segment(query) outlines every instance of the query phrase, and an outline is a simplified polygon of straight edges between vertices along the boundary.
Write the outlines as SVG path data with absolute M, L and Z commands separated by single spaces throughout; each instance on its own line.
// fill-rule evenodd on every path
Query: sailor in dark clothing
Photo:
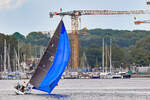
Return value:
M 22 91 L 20 92 L 25 92 L 26 88 L 26 82 L 24 80 L 23 84 L 20 84 L 18 81 L 16 88 L 15 86 L 16 89 Z
M 20 90 L 21 86 L 21 85 L 18 81 L 17 86 L 14 87 L 18 90 Z

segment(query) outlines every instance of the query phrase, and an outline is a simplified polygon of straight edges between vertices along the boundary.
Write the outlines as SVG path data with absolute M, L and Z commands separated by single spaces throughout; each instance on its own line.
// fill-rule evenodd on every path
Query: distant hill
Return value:
M 150 35 L 150 31 L 135 30 L 133 31 L 124 30 L 120 30 L 104 29 L 94 29 L 85 31 L 87 34 L 85 35 L 84 33 L 83 35 L 81 34 L 79 35 L 79 39 L 80 45 L 86 47 L 90 45 L 97 44 L 95 45 L 100 45 L 101 47 L 102 43 L 102 39 L 103 37 L 112 38 L 113 43 L 117 44 L 119 47 L 124 48 L 128 48 L 133 45 L 135 45 L 136 41 L 146 36 Z
M 92 29 L 90 30 L 80 30 L 79 39 L 79 61 L 82 56 L 84 51 L 86 55 L 88 62 L 91 67 L 100 66 L 101 66 L 102 62 L 102 38 L 105 38 L 105 44 L 106 42 L 109 46 L 109 40 L 111 37 L 112 41 L 112 62 L 115 67 L 119 67 L 122 66 L 126 67 L 130 67 L 130 65 L 134 63 L 140 66 L 145 65 L 149 65 L 150 63 L 150 42 L 149 44 L 150 36 L 150 31 L 138 30 L 130 31 L 126 30 L 122 30 L 102 29 Z M 9 43 L 11 39 L 15 40 L 11 47 L 15 46 L 16 50 L 17 50 L 18 41 L 16 40 L 19 40 L 19 44 L 20 50 L 21 60 L 25 60 L 24 59 L 25 56 L 27 61 L 28 58 L 35 57 L 40 57 L 42 52 L 44 51 L 47 46 L 50 39 L 51 38 L 46 35 L 39 32 L 30 32 L 26 37 L 20 33 L 19 32 L 15 32 L 12 36 L 8 36 L 3 34 L 0 34 L 1 42 L 0 50 L 3 54 L 3 43 L 5 37 Z M 13 52 L 12 50 L 12 54 L 13 56 Z
M 122 48 L 128 48 L 133 45 L 135 45 L 136 41 L 140 39 L 149 35 L 150 35 L 150 31 L 138 30 L 131 31 L 125 30 L 118 30 L 106 29 L 102 29 L 98 28 L 100 29 L 93 29 L 84 31 L 82 30 L 79 32 L 83 33 L 83 32 L 87 34 L 79 34 L 79 41 L 81 46 L 86 48 L 87 47 L 91 45 L 97 45 L 102 46 L 102 39 L 103 37 L 108 38 L 106 39 L 112 38 L 112 42 Z M 29 33 L 26 37 L 20 33 L 18 32 L 16 32 L 12 35 L 19 40 L 24 41 L 26 43 L 33 44 L 31 45 L 36 45 L 47 46 L 48 42 L 50 38 L 51 37 L 47 37 L 47 35 L 43 34 L 40 32 L 33 32 Z
M 102 38 L 105 38 L 105 43 L 107 42 L 108 46 L 110 37 L 112 40 L 112 63 L 114 67 L 121 67 L 119 66 L 126 67 L 130 67 L 133 63 L 137 65 L 138 66 L 146 66 L 150 64 L 150 43 L 149 44 L 150 36 L 150 31 L 137 30 L 131 31 L 125 30 L 121 30 L 103 29 L 93 29 L 91 30 L 87 30 L 85 31 L 81 30 L 80 33 L 81 33 L 79 36 L 80 52 L 80 57 L 82 56 L 83 52 L 86 52 L 88 62 L 91 67 L 97 66 L 101 66 L 102 62 L 102 53 L 101 55 L 102 49 Z M 98 63 L 98 65 L 96 65 L 96 60 Z M 85 34 L 82 34 L 83 33 Z

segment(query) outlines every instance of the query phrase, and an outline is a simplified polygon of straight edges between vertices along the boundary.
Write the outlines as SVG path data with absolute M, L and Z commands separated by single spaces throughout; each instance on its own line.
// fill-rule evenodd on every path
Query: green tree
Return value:
M 130 49 L 130 53 L 132 57 L 132 62 L 137 64 L 140 65 L 145 66 L 150 64 L 150 35 L 148 36 L 147 36 L 137 41 L 135 46 L 132 46 Z
M 96 58 L 97 60 L 99 65 L 101 65 L 102 59 L 102 49 L 100 47 L 93 45 L 89 46 L 86 50 L 86 53 L 88 62 L 92 69 L 93 68 L 94 68 L 96 64 Z
M 37 45 L 40 46 L 38 45 L 47 46 L 49 41 L 50 37 L 48 37 L 40 32 L 32 32 L 28 34 L 26 38 L 26 42 L 29 43 L 31 43 L 33 45 Z
M 118 46 L 115 44 L 113 44 L 112 47 L 112 61 L 113 67 L 118 68 L 120 67 L 123 62 L 124 64 L 124 53 L 122 49 Z
M 16 33 L 13 33 L 13 36 L 18 40 L 22 42 L 25 42 L 26 38 L 25 40 L 25 36 L 18 32 L 14 32 Z

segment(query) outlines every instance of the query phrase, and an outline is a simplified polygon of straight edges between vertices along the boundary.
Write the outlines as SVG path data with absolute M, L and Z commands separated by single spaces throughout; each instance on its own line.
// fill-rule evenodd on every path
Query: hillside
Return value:
M 98 45 L 102 46 L 102 40 L 103 36 L 105 39 L 106 37 L 108 38 L 112 38 L 113 43 L 118 45 L 119 47 L 124 48 L 128 48 L 133 45 L 135 45 L 136 41 L 140 39 L 149 35 L 150 35 L 150 31 L 135 30 L 133 31 L 124 30 L 120 30 L 104 29 L 94 29 L 85 31 L 85 32 L 89 33 L 85 35 L 86 34 L 82 35 L 82 33 L 79 37 L 80 45 L 84 47 L 86 47 L 90 45 Z
M 126 67 L 130 67 L 133 63 L 139 65 L 137 66 L 149 65 L 150 63 L 150 48 L 149 50 L 150 44 L 149 45 L 150 35 L 150 31 L 134 30 L 135 31 L 122 30 L 102 29 L 94 29 L 90 30 L 81 30 L 79 36 L 79 61 L 82 57 L 84 51 L 86 55 L 88 62 L 91 67 L 100 66 L 101 66 L 102 62 L 102 38 L 105 38 L 105 43 L 107 43 L 109 47 L 110 37 L 112 40 L 112 62 L 115 67 L 121 67 L 119 66 Z M 3 54 L 3 50 L 4 38 L 8 41 L 8 44 L 10 42 L 10 46 L 13 50 L 13 46 L 17 49 L 18 45 L 19 47 L 21 58 L 20 60 L 27 60 L 32 57 L 41 57 L 44 51 L 47 46 L 50 39 L 48 36 L 39 32 L 30 32 L 26 37 L 21 34 L 22 33 L 16 32 L 12 35 L 8 35 L 0 34 L 1 41 L 1 45 L 0 47 L 1 55 Z M 11 50 L 11 54 L 12 58 L 14 55 L 13 51 L 12 52 Z M 16 42 L 11 42 L 9 41 L 12 40 Z

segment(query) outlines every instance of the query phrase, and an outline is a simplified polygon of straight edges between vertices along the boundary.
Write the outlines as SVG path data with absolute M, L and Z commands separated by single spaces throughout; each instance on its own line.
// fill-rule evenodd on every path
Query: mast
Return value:
M 80 67 L 83 68 L 85 67 L 84 56 L 84 51 L 80 61 Z
M 18 42 L 18 53 L 17 60 L 18 70 L 21 71 L 20 65 L 20 61 L 19 63 L 20 60 L 19 49 L 19 39 Z
M 10 43 L 8 48 L 7 55 L 7 60 L 8 68 L 8 72 L 11 72 L 10 59 Z
M 15 72 L 16 70 L 16 66 L 15 53 L 13 48 L 14 56 L 13 54 L 12 65 L 12 72 Z
M 7 48 L 6 43 L 6 39 L 4 39 L 4 72 L 7 72 L 6 65 L 6 52 Z
M 40 47 L 40 59 L 42 57 L 43 53 L 44 49 L 43 51 L 43 47 Z
M 104 37 L 103 39 L 103 45 L 102 56 L 103 54 L 102 59 L 102 64 L 103 72 L 105 72 L 104 63 Z
M 96 57 L 96 68 L 98 68 L 98 57 Z
M 106 39 L 106 46 L 105 44 L 106 48 L 106 52 L 105 55 L 106 53 L 105 59 L 106 57 L 106 68 L 105 69 L 107 73 L 108 69 L 108 56 L 107 43 L 107 37 Z
M 109 55 L 110 59 L 110 74 L 112 71 L 112 54 L 111 47 L 112 39 L 110 37 L 110 57 Z
M 18 69 L 17 60 L 17 53 L 15 48 L 14 48 L 15 60 L 14 64 L 15 62 L 15 71 L 19 70 Z
M 83 54 L 83 68 L 85 68 L 86 64 L 85 65 L 86 61 L 85 52 Z
M 0 67 L 0 72 L 2 72 L 3 68 L 3 59 L 1 54 L 0 57 L 0 64 L 1 62 Z
M 80 63 L 80 67 L 85 70 L 86 69 L 87 70 L 88 69 L 89 71 L 89 66 L 85 52 L 84 50 L 83 55 L 81 58 Z
M 85 52 L 84 52 L 83 56 L 84 54 L 84 59 L 86 67 L 87 69 L 89 66 L 87 59 Z

